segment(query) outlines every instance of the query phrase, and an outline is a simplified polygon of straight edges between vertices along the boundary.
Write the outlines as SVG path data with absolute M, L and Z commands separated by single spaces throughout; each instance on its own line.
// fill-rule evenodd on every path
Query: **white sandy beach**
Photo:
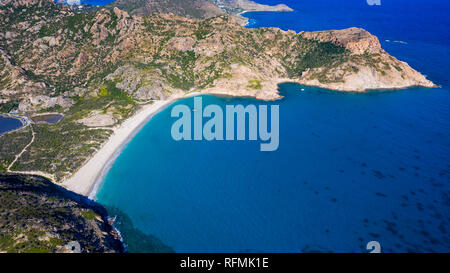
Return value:
M 143 106 L 135 115 L 123 122 L 120 126 L 113 128 L 114 132 L 110 138 L 96 154 L 88 160 L 86 164 L 79 169 L 75 174 L 63 183 L 66 188 L 77 193 L 93 198 L 101 181 L 102 177 L 106 174 L 112 164 L 123 148 L 136 134 L 153 116 L 164 109 L 175 101 L 186 97 L 198 95 L 200 93 L 189 93 L 191 94 L 174 96 L 167 100 L 157 101 L 150 105 Z

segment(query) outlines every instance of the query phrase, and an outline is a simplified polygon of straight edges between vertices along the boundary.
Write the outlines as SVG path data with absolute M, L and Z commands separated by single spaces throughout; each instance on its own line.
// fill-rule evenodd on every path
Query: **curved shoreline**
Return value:
M 90 198 L 94 199 L 97 192 L 105 176 L 123 149 L 142 128 L 157 114 L 178 100 L 189 97 L 198 95 L 201 93 L 191 93 L 174 96 L 167 100 L 157 101 L 150 105 L 146 105 L 134 115 L 126 120 L 116 128 L 111 129 L 114 131 L 112 135 L 102 147 L 93 156 L 89 158 L 83 166 L 79 169 L 68 179 L 62 183 L 63 186 L 72 191 Z
M 236 97 L 248 97 L 260 100 L 274 101 L 282 98 L 277 91 L 275 97 L 255 97 L 255 94 L 249 94 L 230 92 L 222 92 L 216 93 L 212 90 L 202 92 L 197 92 L 175 95 L 166 100 L 157 101 L 150 105 L 145 105 L 134 115 L 126 120 L 116 128 L 111 128 L 114 132 L 104 145 L 100 148 L 98 152 L 88 159 L 84 165 L 79 169 L 68 179 L 61 184 L 68 189 L 77 193 L 88 197 L 94 199 L 106 175 L 124 148 L 145 125 L 157 114 L 178 100 L 199 95 L 214 95 Z M 296 80 L 282 79 L 276 79 L 275 82 L 278 90 L 280 84 L 285 83 L 293 83 L 305 86 L 323 88 L 325 87 L 304 84 Z M 399 90 L 409 88 L 413 86 L 408 86 L 401 88 L 385 89 L 388 90 Z M 324 88 L 332 91 L 341 92 L 350 92 L 341 90 L 329 88 Z M 351 91 L 355 93 L 363 93 L 369 90 L 363 91 Z

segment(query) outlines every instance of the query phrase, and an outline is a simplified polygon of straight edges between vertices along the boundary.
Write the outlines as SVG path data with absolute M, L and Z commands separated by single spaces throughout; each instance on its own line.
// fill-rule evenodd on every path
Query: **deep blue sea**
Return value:
M 19 128 L 22 126 L 22 122 L 19 120 L 15 118 L 11 118 L 2 116 L 0 114 L 0 135 L 6 132 L 8 132 Z
M 406 90 L 360 94 L 337 92 L 291 84 L 280 84 L 280 91 L 286 98 L 273 103 L 280 106 L 280 146 L 277 152 L 259 152 L 259 142 L 248 141 L 220 142 L 194 141 L 173 141 L 169 132 L 175 119 L 170 117 L 171 106 L 154 117 L 124 149 L 107 174 L 96 198 L 109 209 L 110 214 L 118 216 L 118 225 L 130 252 L 368 252 L 365 245 L 372 240 L 379 241 L 383 252 L 450 252 L 450 83 L 448 75 L 450 69 L 449 2 L 444 0 L 410 1 L 381 1 L 382 6 L 368 6 L 364 0 L 335 1 L 313 0 L 282 0 L 297 11 L 290 13 L 247 13 L 251 21 L 250 27 L 272 26 L 301 31 L 362 27 L 377 35 L 388 52 L 425 74 L 442 88 L 431 89 L 415 88 Z M 203 104 L 267 104 L 249 99 L 235 99 L 203 96 Z M 193 97 L 174 103 L 193 105 Z M 258 0 L 262 3 L 276 4 L 282 1 Z

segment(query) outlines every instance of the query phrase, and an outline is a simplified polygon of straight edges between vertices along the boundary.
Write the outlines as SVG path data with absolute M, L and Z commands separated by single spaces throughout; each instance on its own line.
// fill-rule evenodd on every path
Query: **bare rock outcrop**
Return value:
M 116 87 L 126 92 L 130 95 L 140 100 L 159 100 L 166 99 L 175 89 L 168 84 L 167 80 L 164 79 L 160 70 L 155 68 L 142 71 L 131 65 L 126 65 L 118 68 L 114 73 L 110 74 L 106 77 L 106 80 L 111 81 L 116 81 Z
M 105 127 L 114 125 L 117 121 L 114 117 L 108 114 L 96 113 L 94 113 L 88 117 L 87 117 L 77 121 L 89 127 Z
M 75 103 L 73 99 L 62 96 L 54 97 L 50 97 L 46 95 L 39 95 L 35 96 L 30 96 L 25 99 L 21 101 L 18 108 L 19 112 L 27 113 L 28 112 L 34 112 L 45 109 L 54 108 L 55 106 L 59 106 L 63 109 L 67 109 L 71 107 Z

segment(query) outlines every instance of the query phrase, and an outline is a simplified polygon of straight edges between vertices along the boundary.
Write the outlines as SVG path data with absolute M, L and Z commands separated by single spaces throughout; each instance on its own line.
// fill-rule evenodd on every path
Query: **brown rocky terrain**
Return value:
M 0 8 L 0 13 L 8 19 L 1 23 L 0 45 L 2 82 L 1 89 L 2 101 L 20 101 L 19 109 L 24 112 L 57 107 L 69 109 L 79 95 L 96 96 L 105 82 L 139 100 L 162 99 L 174 92 L 196 88 L 215 93 L 246 94 L 263 99 L 277 99 L 276 84 L 285 80 L 345 91 L 361 91 L 378 88 L 399 88 L 411 86 L 434 86 L 405 63 L 399 61 L 382 50 L 377 38 L 364 30 L 355 28 L 345 30 L 308 33 L 285 32 L 275 28 L 247 29 L 239 26 L 227 15 L 212 18 L 205 21 L 192 20 L 171 15 L 156 15 L 149 17 L 134 16 L 117 8 L 111 10 L 103 9 L 95 13 L 80 13 L 75 9 L 45 0 L 10 0 Z M 259 88 L 248 88 L 250 81 L 263 82 Z

